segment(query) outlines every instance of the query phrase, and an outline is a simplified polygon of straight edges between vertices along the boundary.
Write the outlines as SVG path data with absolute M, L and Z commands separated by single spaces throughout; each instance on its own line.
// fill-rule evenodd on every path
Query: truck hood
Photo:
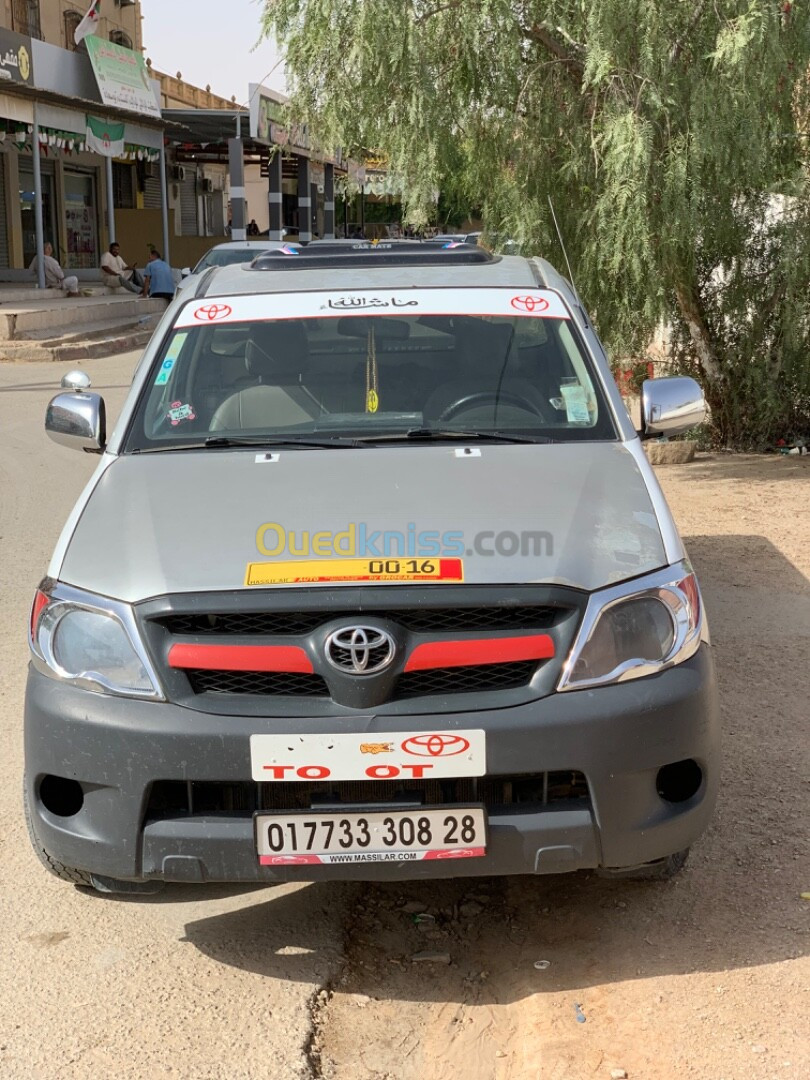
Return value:
M 388 555 L 462 557 L 465 584 L 557 583 L 590 591 L 667 565 L 665 549 L 647 487 L 632 455 L 621 442 L 551 445 L 482 445 L 466 450 L 451 444 L 332 450 L 292 450 L 270 455 L 252 450 L 209 450 L 120 456 L 100 475 L 69 541 L 58 578 L 70 585 L 131 602 L 169 593 L 244 589 L 248 563 L 323 558 L 324 550 L 306 553 L 305 533 L 342 534 L 337 557 L 347 557 L 347 532 L 373 545 L 356 555 L 385 555 L 383 532 L 403 534 L 389 539 Z M 268 556 L 283 532 L 292 533 L 295 549 Z M 257 546 L 257 534 L 265 543 L 264 553 Z

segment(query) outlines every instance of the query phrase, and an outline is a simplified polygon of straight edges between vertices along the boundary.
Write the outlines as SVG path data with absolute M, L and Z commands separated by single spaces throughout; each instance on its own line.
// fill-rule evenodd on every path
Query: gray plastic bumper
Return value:
M 561 872 L 585 868 L 630 866 L 658 859 L 689 846 L 706 828 L 715 802 L 719 771 L 719 728 L 711 651 L 704 645 L 691 660 L 659 675 L 620 685 L 560 694 L 513 708 L 397 719 L 397 730 L 485 728 L 489 775 L 579 770 L 588 778 L 591 807 L 505 808 L 489 815 L 489 844 L 486 857 L 451 861 L 262 868 L 255 854 L 252 818 L 185 816 L 145 821 L 150 786 L 157 780 L 250 781 L 249 735 L 264 731 L 323 732 L 325 720 L 221 717 L 176 706 L 91 694 L 29 671 L 25 720 L 26 783 L 35 831 L 44 847 L 64 864 L 114 878 L 190 881 L 256 881 L 413 878 Z M 699 790 L 685 802 L 669 803 L 657 795 L 656 782 L 660 767 L 685 759 L 694 759 L 704 774 Z M 58 817 L 45 809 L 39 796 L 41 779 L 48 774 L 77 780 L 85 791 L 83 808 L 71 817 Z M 328 729 L 338 732 L 391 730 L 391 717 L 333 717 Z

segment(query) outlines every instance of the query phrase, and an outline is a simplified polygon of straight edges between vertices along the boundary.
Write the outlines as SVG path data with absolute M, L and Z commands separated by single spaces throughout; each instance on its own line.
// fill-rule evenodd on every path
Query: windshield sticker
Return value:
M 245 580 L 245 586 L 263 586 L 292 584 L 374 582 L 388 583 L 421 581 L 462 583 L 464 579 L 463 560 L 456 558 L 420 559 L 383 558 L 379 559 L 346 559 L 248 563 Z
M 357 315 L 401 316 L 467 316 L 534 320 L 545 319 L 568 320 L 572 317 L 560 295 L 548 290 L 527 291 L 516 296 L 514 287 L 409 288 L 351 292 L 334 290 L 269 293 L 210 299 L 202 306 L 193 301 L 182 308 L 175 324 L 178 329 L 200 325 L 310 318 L 345 318 Z
M 155 381 L 155 385 L 164 385 L 168 383 L 171 372 L 176 362 L 176 358 L 167 358 L 162 364 Z
M 560 386 L 561 392 L 565 406 L 568 423 L 590 423 L 590 416 L 585 391 L 581 384 Z
M 190 421 L 196 419 L 196 415 L 190 404 L 184 404 L 179 401 L 172 402 L 167 416 L 172 426 L 176 426 L 184 421 Z

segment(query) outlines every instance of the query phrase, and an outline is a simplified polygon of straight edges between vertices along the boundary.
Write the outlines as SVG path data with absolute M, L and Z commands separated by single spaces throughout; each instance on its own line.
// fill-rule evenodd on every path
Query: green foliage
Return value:
M 712 400 L 719 433 L 726 442 L 755 442 L 769 439 L 787 425 L 810 426 L 806 405 L 808 354 L 808 182 L 802 159 L 809 142 L 797 129 L 796 116 L 806 116 L 807 67 L 810 60 L 810 0 L 440 0 L 264 0 L 263 27 L 283 44 L 294 89 L 292 110 L 324 142 L 357 153 L 369 145 L 383 150 L 406 185 L 406 213 L 416 225 L 434 216 L 433 193 L 440 188 L 451 205 L 480 205 L 489 230 L 563 264 L 547 205 L 552 196 L 579 287 L 608 345 L 621 355 L 637 355 L 662 320 L 674 325 L 680 361 L 698 372 Z M 782 215 L 773 215 L 773 196 L 790 196 Z

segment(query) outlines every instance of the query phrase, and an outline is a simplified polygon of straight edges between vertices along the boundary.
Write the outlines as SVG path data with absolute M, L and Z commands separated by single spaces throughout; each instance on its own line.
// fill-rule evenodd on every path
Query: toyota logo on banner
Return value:
M 511 306 L 517 310 L 521 310 L 531 313 L 544 311 L 548 309 L 550 303 L 544 298 L 530 295 L 512 297 Z
M 366 626 L 343 627 L 328 636 L 325 646 L 326 658 L 330 665 L 342 672 L 355 675 L 370 675 L 379 673 L 389 667 L 395 657 L 396 647 L 393 638 L 386 632 L 376 627 Z
M 204 322 L 209 322 L 220 321 L 228 317 L 232 314 L 232 310 L 231 306 L 224 304 L 212 304 L 195 309 L 194 318 L 199 321 Z

